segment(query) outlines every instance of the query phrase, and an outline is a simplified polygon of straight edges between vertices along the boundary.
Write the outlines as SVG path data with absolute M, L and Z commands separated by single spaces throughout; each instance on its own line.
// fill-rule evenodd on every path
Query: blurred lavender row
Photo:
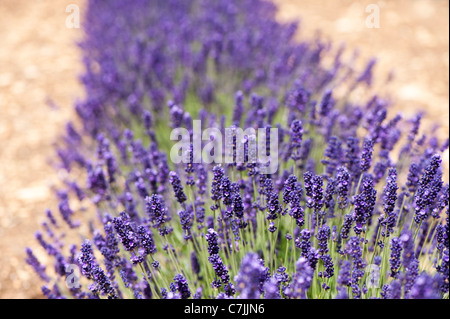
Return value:
M 443 179 L 441 154 L 448 148 L 448 141 L 441 141 L 430 132 L 421 132 L 421 113 L 411 119 L 389 112 L 390 102 L 377 94 L 363 99 L 356 91 L 369 92 L 375 60 L 368 61 L 365 69 L 357 70 L 352 59 L 345 61 L 342 57 L 345 47 L 337 48 L 319 39 L 295 43 L 296 25 L 276 23 L 274 4 L 258 0 L 205 1 L 98 1 L 90 0 L 84 22 L 85 37 L 81 44 L 85 71 L 81 78 L 87 96 L 74 105 L 79 119 L 69 124 L 57 150 L 57 167 L 67 171 L 63 187 L 57 190 L 58 214 L 47 210 L 43 230 L 36 233 L 38 243 L 53 259 L 54 267 L 42 264 L 28 247 L 26 260 L 46 283 L 41 291 L 49 298 L 335 298 L 448 298 L 448 240 L 449 188 Z M 169 159 L 171 129 L 183 127 L 193 134 L 192 119 L 201 119 L 202 128 L 217 128 L 223 133 L 226 127 L 278 128 L 278 171 L 273 174 L 261 174 L 261 163 L 248 163 L 249 137 L 245 139 L 244 160 L 221 165 L 194 162 L 193 145 L 188 148 L 186 163 L 174 164 Z M 74 288 L 66 282 L 69 264 L 79 265 L 81 287 Z

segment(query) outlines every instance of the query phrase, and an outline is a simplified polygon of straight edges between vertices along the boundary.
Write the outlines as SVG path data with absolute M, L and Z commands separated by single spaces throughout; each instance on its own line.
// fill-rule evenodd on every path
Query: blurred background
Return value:
M 75 42 L 82 36 L 82 29 L 66 27 L 66 8 L 70 3 L 79 6 L 82 20 L 85 1 L 75 0 L 0 0 L 0 241 L 0 298 L 41 298 L 40 288 L 41 284 L 25 261 L 24 247 L 36 245 L 34 234 L 43 218 L 45 208 L 54 208 L 55 203 L 51 188 L 58 178 L 58 173 L 49 163 L 54 153 L 53 145 L 68 119 L 74 118 L 73 101 L 84 94 L 78 78 L 82 70 L 80 54 Z M 345 44 L 348 50 L 358 49 L 362 60 L 377 56 L 376 78 L 383 82 L 391 73 L 395 76 L 388 89 L 390 96 L 395 102 L 395 111 L 401 110 L 405 115 L 411 115 L 420 110 L 426 110 L 424 125 L 440 124 L 439 134 L 445 139 L 449 134 L 449 0 L 394 0 L 386 1 L 364 0 L 271 0 L 280 8 L 277 17 L 280 21 L 300 20 L 299 39 L 311 38 L 319 34 L 322 38 L 331 40 L 335 45 Z M 373 11 L 365 9 L 375 4 L 379 14 L 379 27 L 370 28 L 366 23 Z M 448 150 L 445 157 L 448 173 Z

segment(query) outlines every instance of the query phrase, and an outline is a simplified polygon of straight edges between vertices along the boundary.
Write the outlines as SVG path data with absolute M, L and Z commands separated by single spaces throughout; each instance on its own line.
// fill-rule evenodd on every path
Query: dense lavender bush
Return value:
M 53 269 L 41 263 L 30 248 L 26 249 L 27 261 L 44 281 L 43 294 L 50 298 L 366 298 L 449 298 L 449 261 L 449 187 L 443 182 L 442 153 L 448 148 L 448 141 L 440 141 L 432 135 L 420 136 L 420 115 L 411 119 L 389 113 L 390 102 L 377 95 L 369 95 L 374 59 L 362 71 L 343 59 L 343 48 L 337 50 L 318 39 L 299 43 L 292 40 L 297 24 L 281 24 L 275 21 L 276 8 L 270 3 L 259 0 L 169 0 L 159 1 L 89 0 L 84 21 L 85 37 L 81 44 L 85 71 L 81 79 L 87 95 L 76 103 L 77 121 L 67 125 L 67 131 L 58 147 L 58 167 L 67 171 L 63 186 L 57 192 L 59 215 L 48 210 L 43 225 L 46 233 L 38 232 L 35 237 L 54 262 Z M 278 128 L 278 170 L 271 174 L 262 174 L 263 163 L 250 162 L 252 136 L 244 136 L 244 159 L 237 157 L 237 135 L 233 135 L 233 162 L 221 165 L 195 161 L 193 120 L 200 119 L 202 128 L 216 128 L 223 133 L 226 127 Z M 170 130 L 182 127 L 191 135 L 184 161 L 178 164 L 170 160 Z M 80 268 L 80 281 L 67 280 L 78 273 L 67 272 L 71 264 Z M 271 152 L 268 139 L 263 147 L 267 154 Z

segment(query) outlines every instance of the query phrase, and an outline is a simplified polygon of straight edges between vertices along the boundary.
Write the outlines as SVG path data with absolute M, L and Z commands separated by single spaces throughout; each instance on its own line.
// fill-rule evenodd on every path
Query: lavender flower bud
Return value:
M 187 200 L 187 198 L 185 194 L 179 178 L 176 172 L 172 171 L 169 174 L 169 181 L 173 188 L 173 189 L 175 196 L 175 197 L 180 204 L 181 204 Z
M 176 291 L 180 294 L 182 300 L 183 299 L 187 299 L 191 296 L 191 292 L 188 285 L 187 281 L 182 274 L 177 274 L 173 279 Z
M 363 172 L 367 172 L 371 166 L 372 162 L 372 156 L 374 144 L 373 140 L 367 137 L 364 141 L 363 149 L 361 154 L 360 165 L 360 170 Z

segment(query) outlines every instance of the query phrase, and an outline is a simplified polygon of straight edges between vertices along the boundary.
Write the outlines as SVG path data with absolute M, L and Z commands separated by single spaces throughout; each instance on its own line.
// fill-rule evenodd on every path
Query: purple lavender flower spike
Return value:
M 401 265 L 401 259 L 400 259 L 403 248 L 401 242 L 399 238 L 393 238 L 391 241 L 391 254 L 390 261 L 391 277 L 396 278 Z
M 384 215 L 382 215 L 380 223 L 383 227 L 383 235 L 389 238 L 389 234 L 393 232 L 393 228 L 395 227 L 397 219 L 397 215 L 394 210 L 395 210 L 397 198 L 397 192 L 398 188 L 397 183 L 397 171 L 395 168 L 391 168 L 387 177 L 383 195 Z
M 376 194 L 377 192 L 374 187 L 373 179 L 371 175 L 365 175 L 362 181 L 362 192 L 354 197 L 354 207 L 353 218 L 356 224 L 354 227 L 354 230 L 357 235 L 361 234 L 363 232 L 363 228 L 366 224 L 371 216 L 372 216 L 376 201 Z
M 346 252 L 352 259 L 353 264 L 352 275 L 352 287 L 353 297 L 357 299 L 361 298 L 361 289 L 359 285 L 360 281 L 363 277 L 365 272 L 364 270 L 366 265 L 363 259 L 363 253 L 362 248 L 360 244 L 360 237 L 351 237 L 346 246 Z
M 172 186 L 176 200 L 181 204 L 185 202 L 187 198 L 185 194 L 179 178 L 176 172 L 172 171 L 169 174 L 169 181 Z
M 242 91 L 238 91 L 235 95 L 235 106 L 233 114 L 233 125 L 234 125 L 238 127 L 240 126 L 241 118 L 242 120 L 242 115 L 244 111 L 243 100 L 244 96 Z
M 291 123 L 290 130 L 290 136 L 291 136 L 289 148 L 290 157 L 295 161 L 299 160 L 300 158 L 299 151 L 301 147 L 304 133 L 303 126 L 302 122 L 300 120 L 296 120 Z
M 360 162 L 360 169 L 363 173 L 368 171 L 372 164 L 372 157 L 374 144 L 373 140 L 369 138 L 365 138 L 361 155 Z
M 336 181 L 336 189 L 338 196 L 338 203 L 340 210 L 345 209 L 348 205 L 349 200 L 348 199 L 349 192 L 351 184 L 351 176 L 347 168 L 343 167 L 339 167 L 337 170 Z
M 216 231 L 214 229 L 210 228 L 211 229 L 208 229 L 206 234 L 205 237 L 208 243 L 208 253 L 211 255 L 218 254 L 219 252 L 218 235 Z
M 125 212 L 122 212 L 119 217 L 114 217 L 113 222 L 114 228 L 122 243 L 126 251 L 132 251 L 138 248 L 139 243 L 137 235 L 130 222 L 129 217 Z
M 221 198 L 222 192 L 220 191 L 220 187 L 222 179 L 224 175 L 224 169 L 220 166 L 216 165 L 213 169 L 214 176 L 212 181 L 211 188 L 211 199 L 214 201 L 219 201 Z
M 440 154 L 436 154 L 432 156 L 419 181 L 419 184 L 414 198 L 415 202 L 415 213 L 414 220 L 418 225 L 425 220 L 428 216 L 428 208 L 434 201 L 438 194 L 442 185 L 441 177 L 439 173 L 441 166 L 442 160 Z
M 322 256 L 329 252 L 328 244 L 331 234 L 331 230 L 329 226 L 326 224 L 319 228 L 317 235 L 316 233 L 316 237 L 318 241 L 318 250 L 319 252 Z
M 224 285 L 229 283 L 230 282 L 230 278 L 229 273 L 227 268 L 224 264 L 221 258 L 218 254 L 212 254 L 208 257 L 208 261 L 211 263 L 215 273 L 217 277 L 213 280 L 212 285 L 213 288 L 220 288 L 224 283 Z
M 181 299 L 187 299 L 191 296 L 191 292 L 188 285 L 187 281 L 182 274 L 177 274 L 173 279 L 176 289 L 177 290 L 181 297 Z
M 39 262 L 39 261 L 34 254 L 32 250 L 33 249 L 26 247 L 26 252 L 27 256 L 26 261 L 34 270 L 39 276 L 42 280 L 48 283 L 50 279 L 46 273 L 45 271 L 46 267 Z
M 146 211 L 150 221 L 153 225 L 154 228 L 158 228 L 159 231 L 162 236 L 168 234 L 169 230 L 165 225 L 170 219 L 167 208 L 163 202 L 163 198 L 159 195 L 154 194 L 151 196 L 146 198 Z
M 308 253 L 311 247 L 311 241 L 310 243 L 311 236 L 311 232 L 307 229 L 303 229 L 299 238 L 297 238 L 295 242 L 297 247 L 300 249 L 301 249 L 301 256 L 307 258 Z

